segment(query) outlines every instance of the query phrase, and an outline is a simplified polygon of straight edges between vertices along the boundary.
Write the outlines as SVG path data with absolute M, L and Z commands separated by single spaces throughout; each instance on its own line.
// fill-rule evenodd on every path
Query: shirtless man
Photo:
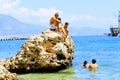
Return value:
M 59 29 L 60 25 L 59 27 L 60 23 L 62 26 L 61 18 L 58 18 L 59 22 L 58 21 L 54 21 L 56 22 L 54 23 L 56 27 L 58 32 L 59 32 Z
M 58 19 L 59 15 L 60 14 L 56 13 L 55 14 L 52 18 L 51 16 L 50 23 L 50 30 L 55 31 L 57 31 L 59 26 L 59 23 L 61 23 L 61 20 Z
M 96 59 L 92 59 L 92 64 L 89 65 L 90 72 L 91 71 L 96 71 L 98 69 L 98 65 L 96 63 Z

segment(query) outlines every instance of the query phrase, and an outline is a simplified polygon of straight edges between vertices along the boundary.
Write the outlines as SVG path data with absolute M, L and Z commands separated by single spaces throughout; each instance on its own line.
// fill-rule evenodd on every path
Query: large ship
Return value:
M 111 33 L 107 35 L 112 36 L 120 36 L 120 27 L 111 27 L 110 30 Z
M 111 26 L 110 29 L 110 33 L 107 35 L 112 36 L 120 36 L 120 11 L 119 11 L 118 15 L 117 19 L 118 17 L 118 26 Z

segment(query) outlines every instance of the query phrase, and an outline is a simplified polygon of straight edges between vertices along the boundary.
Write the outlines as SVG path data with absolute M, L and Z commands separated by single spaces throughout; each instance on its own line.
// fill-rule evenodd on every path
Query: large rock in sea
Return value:
M 0 80 L 18 80 L 16 73 L 11 73 L 2 66 L 0 66 Z
M 65 41 L 65 37 L 64 34 L 61 33 L 48 30 L 45 30 L 40 34 L 32 36 L 21 46 L 21 48 L 16 55 L 16 56 L 10 58 L 0 62 L 0 65 L 4 66 L 6 69 L 12 72 L 20 73 L 27 72 L 53 72 L 58 71 L 62 69 L 64 69 L 72 65 L 72 62 L 74 50 L 74 44 L 72 39 L 69 34 L 68 37 Z

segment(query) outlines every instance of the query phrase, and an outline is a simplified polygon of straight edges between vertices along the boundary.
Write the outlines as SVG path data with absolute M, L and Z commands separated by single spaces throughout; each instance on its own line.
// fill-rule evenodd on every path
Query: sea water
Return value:
M 120 41 L 120 37 L 116 37 L 100 36 L 81 36 L 77 37 L 72 37 L 72 38 L 74 41 L 75 46 L 74 57 L 72 64 L 73 64 L 72 67 L 69 68 L 55 73 L 33 73 L 21 74 L 17 74 L 19 79 L 22 80 L 119 80 L 120 76 Z M 0 60 L 5 59 L 17 55 L 15 54 L 19 51 L 22 44 L 26 42 L 26 40 L 15 40 L 11 41 L 0 41 Z M 90 71 L 86 68 L 82 68 L 82 66 L 81 66 L 85 59 L 86 60 L 87 60 L 89 64 L 94 57 L 97 61 L 96 63 L 99 65 L 99 69 L 95 72 L 92 72 Z

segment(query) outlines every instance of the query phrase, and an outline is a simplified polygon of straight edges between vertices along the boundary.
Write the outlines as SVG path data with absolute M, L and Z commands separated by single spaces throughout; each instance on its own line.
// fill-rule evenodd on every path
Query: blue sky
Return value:
M 62 19 L 63 23 L 67 21 L 68 22 L 69 22 L 72 29 L 78 30 L 85 27 L 90 27 L 99 29 L 103 29 L 107 31 L 109 30 L 110 25 L 117 25 L 117 20 L 118 10 L 120 10 L 120 0 L 0 0 L 0 13 L 3 14 L 8 14 L 22 21 L 30 23 L 44 25 L 44 26 L 48 26 L 49 20 L 52 15 L 56 12 L 59 12 Z

